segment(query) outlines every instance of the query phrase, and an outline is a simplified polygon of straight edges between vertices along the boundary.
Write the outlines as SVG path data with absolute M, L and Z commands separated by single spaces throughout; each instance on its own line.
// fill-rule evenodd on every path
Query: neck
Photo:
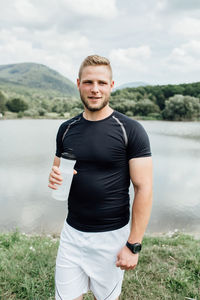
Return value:
M 83 117 L 88 120 L 91 121 L 96 121 L 101 120 L 106 118 L 110 115 L 112 114 L 113 110 L 111 107 L 107 106 L 104 107 L 104 108 L 99 111 L 93 111 L 95 112 L 89 111 L 89 110 L 85 108 L 83 113 Z

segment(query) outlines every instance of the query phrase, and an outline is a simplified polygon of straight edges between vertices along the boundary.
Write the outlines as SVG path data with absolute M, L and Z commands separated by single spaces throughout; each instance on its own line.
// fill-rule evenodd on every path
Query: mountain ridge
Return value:
M 9 91 L 15 92 L 21 94 L 25 92 L 29 94 L 33 92 L 40 94 L 48 95 L 50 96 L 52 92 L 54 96 L 71 96 L 78 97 L 78 92 L 75 84 L 67 78 L 62 75 L 58 72 L 44 65 L 30 62 L 26 62 L 24 63 L 10 64 L 4 65 L 0 65 L 0 89 L 4 90 L 9 93 Z
M 127 88 L 134 88 L 144 86 L 146 86 L 150 84 L 141 81 L 137 81 L 135 82 L 130 82 L 122 84 L 112 90 L 114 91 L 119 90 Z

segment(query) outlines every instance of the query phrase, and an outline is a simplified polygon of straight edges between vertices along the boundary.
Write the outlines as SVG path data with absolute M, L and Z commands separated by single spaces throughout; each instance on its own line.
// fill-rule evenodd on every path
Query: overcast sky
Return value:
M 127 82 L 142 81 L 151 84 L 158 84 L 179 83 L 200 81 L 200 0 L 5 0 L 0 0 L 0 64 L 7 64 L 25 62 L 42 63 L 54 69 L 75 82 L 80 64 L 87 55 L 98 54 L 109 58 L 113 68 L 114 78 L 116 86 Z

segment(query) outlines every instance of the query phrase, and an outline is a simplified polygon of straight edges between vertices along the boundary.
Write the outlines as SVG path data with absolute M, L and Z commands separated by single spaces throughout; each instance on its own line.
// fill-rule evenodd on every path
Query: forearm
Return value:
M 130 234 L 128 239 L 129 243 L 134 243 L 138 242 L 141 243 L 148 223 L 150 217 L 152 205 L 152 188 L 147 187 L 145 188 L 139 188 L 135 187 L 135 193 L 134 200 L 132 208 L 132 214 L 131 227 Z
M 50 174 L 49 175 L 49 182 L 48 187 L 52 188 L 53 189 L 57 189 L 55 184 L 61 184 L 62 180 L 62 177 L 60 175 L 60 170 L 58 169 L 60 165 L 60 158 L 56 156 L 55 157 L 53 162 L 53 166 Z
M 53 166 L 59 167 L 60 165 L 60 158 L 56 156 L 54 157 Z

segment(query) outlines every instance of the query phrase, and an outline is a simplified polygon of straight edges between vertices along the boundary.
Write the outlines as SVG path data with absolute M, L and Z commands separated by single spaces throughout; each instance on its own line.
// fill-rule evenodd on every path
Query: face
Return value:
M 81 77 L 80 79 L 77 79 L 77 84 L 80 94 L 81 99 L 84 105 L 84 107 L 90 111 L 98 111 L 104 108 L 109 103 L 109 99 L 112 88 L 114 84 L 114 83 L 111 78 L 111 73 L 108 67 L 104 65 L 101 65 L 97 66 L 90 66 L 83 68 L 82 72 Z

